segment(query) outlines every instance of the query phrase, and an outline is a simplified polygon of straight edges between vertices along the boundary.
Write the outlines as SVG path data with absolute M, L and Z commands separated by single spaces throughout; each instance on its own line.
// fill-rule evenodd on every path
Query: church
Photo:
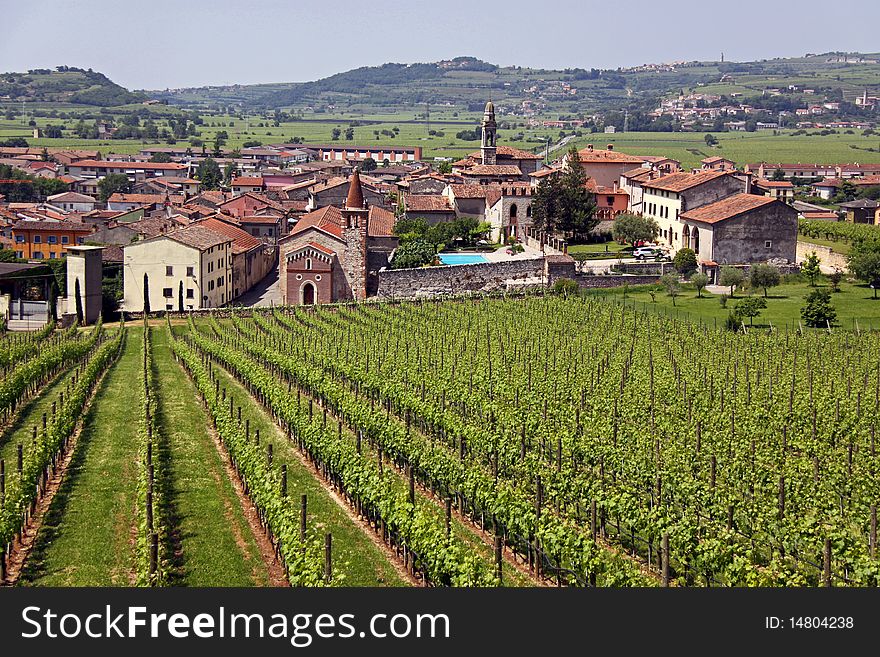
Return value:
M 497 126 L 494 103 L 490 100 L 486 104 L 481 125 L 481 149 L 452 164 L 453 173 L 462 177 L 466 183 L 488 184 L 493 183 L 508 183 L 529 180 L 529 174 L 535 173 L 541 166 L 542 156 L 512 147 L 497 145 Z
M 356 169 L 349 182 L 348 194 L 342 207 L 328 206 L 302 216 L 288 235 L 279 241 L 279 281 L 283 303 L 287 305 L 307 305 L 365 298 L 375 294 L 378 286 L 377 272 L 388 264 L 391 253 L 398 246 L 398 239 L 392 234 L 396 216 L 384 208 L 366 203 L 359 173 Z

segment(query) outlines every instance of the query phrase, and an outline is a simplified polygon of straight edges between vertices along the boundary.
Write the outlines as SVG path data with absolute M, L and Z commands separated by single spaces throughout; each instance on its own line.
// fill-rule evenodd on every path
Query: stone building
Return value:
M 785 203 L 767 196 L 739 193 L 682 213 L 680 217 L 683 248 L 693 248 L 704 270 L 714 276 L 721 265 L 777 261 L 796 262 L 798 223 L 797 210 Z
M 351 178 L 346 198 L 342 207 L 330 205 L 305 215 L 296 224 L 289 235 L 279 241 L 280 257 L 280 284 L 283 302 L 291 305 L 325 303 L 351 299 L 362 299 L 376 292 L 378 270 L 388 265 L 391 253 L 399 242 L 393 234 L 395 215 L 384 208 L 366 203 L 359 175 L 356 170 Z

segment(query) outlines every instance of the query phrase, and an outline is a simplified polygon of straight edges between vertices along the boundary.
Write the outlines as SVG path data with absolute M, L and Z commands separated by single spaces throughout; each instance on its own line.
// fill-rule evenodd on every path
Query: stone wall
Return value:
M 620 287 L 627 285 L 631 286 L 653 284 L 657 283 L 659 277 L 654 275 L 578 275 L 575 279 L 581 288 L 590 289 Z
M 535 258 L 509 261 L 395 270 L 386 269 L 379 272 L 377 296 L 381 297 L 410 298 L 460 294 L 466 292 L 489 292 L 506 289 L 506 280 L 523 280 L 531 278 L 541 278 L 544 273 L 544 258 Z
M 675 271 L 672 262 L 661 262 L 651 261 L 647 262 L 629 261 L 624 261 L 620 263 L 611 266 L 614 271 L 626 274 L 643 275 L 654 275 L 658 276 Z
M 806 242 L 798 241 L 797 246 L 796 259 L 798 263 L 802 263 L 810 253 L 815 252 L 819 259 L 822 266 L 830 270 L 839 269 L 844 272 L 848 271 L 848 264 L 845 256 L 835 252 L 828 247 L 813 244 Z

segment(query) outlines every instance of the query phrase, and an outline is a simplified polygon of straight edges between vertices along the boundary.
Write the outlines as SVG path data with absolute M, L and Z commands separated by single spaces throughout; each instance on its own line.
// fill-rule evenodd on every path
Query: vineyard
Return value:
M 822 239 L 829 241 L 838 241 L 850 243 L 855 245 L 864 244 L 872 245 L 880 241 L 880 227 L 872 224 L 860 224 L 845 222 L 814 220 L 807 220 L 801 219 L 799 223 L 799 233 L 807 238 Z
M 873 332 L 731 334 L 586 298 L 548 297 L 293 308 L 114 328 L 69 329 L 0 342 L 0 384 L 3 583 L 31 585 L 458 586 L 877 586 L 880 582 L 877 542 L 878 466 L 876 427 L 880 411 L 880 336 Z

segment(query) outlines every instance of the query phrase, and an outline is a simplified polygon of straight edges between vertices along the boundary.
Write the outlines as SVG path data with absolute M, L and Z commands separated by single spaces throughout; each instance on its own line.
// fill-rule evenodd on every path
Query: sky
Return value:
M 829 51 L 868 52 L 880 50 L 876 29 L 880 16 L 880 3 L 869 0 L 800 0 L 796 3 L 747 0 L 724 4 L 708 0 L 603 0 L 451 0 L 388 2 L 341 0 L 322 1 L 278 0 L 148 0 L 144 2 L 93 0 L 54 2 L 0 0 L 0 73 L 65 65 L 98 70 L 129 89 L 159 89 L 211 85 L 310 81 L 354 68 L 392 62 L 429 62 L 470 55 L 495 64 L 548 68 L 613 68 L 676 60 L 717 60 L 723 50 L 727 61 L 743 61 Z

